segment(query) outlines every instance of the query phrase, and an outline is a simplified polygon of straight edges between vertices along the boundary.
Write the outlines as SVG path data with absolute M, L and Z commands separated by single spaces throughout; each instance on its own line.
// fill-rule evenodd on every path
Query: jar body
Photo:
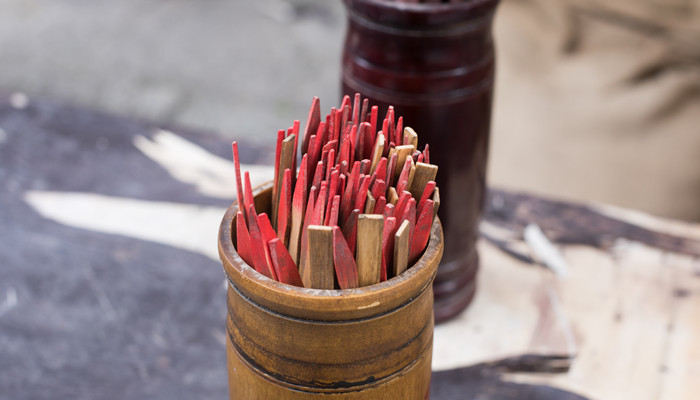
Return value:
M 327 398 L 358 399 L 424 399 L 429 397 L 431 370 L 433 326 L 433 302 L 432 283 L 442 251 L 442 236 L 439 220 L 434 224 L 428 249 L 418 262 L 402 275 L 380 284 L 358 289 L 333 291 L 298 288 L 273 281 L 255 271 L 241 260 L 234 248 L 235 232 L 231 227 L 235 222 L 235 206 L 231 206 L 222 222 L 219 240 L 220 255 L 229 281 L 228 296 L 227 351 L 230 399 L 304 399 Z M 256 194 L 256 209 L 261 210 L 269 203 L 270 187 L 266 186 Z
M 419 134 L 419 146 L 430 143 L 430 162 L 439 166 L 437 181 L 441 198 L 440 214 L 445 234 L 445 253 L 434 284 L 436 321 L 441 321 L 455 315 L 467 306 L 475 293 L 478 262 L 476 247 L 479 220 L 483 206 L 494 75 L 494 48 L 491 31 L 497 1 L 471 1 L 448 4 L 410 4 L 369 0 L 345 0 L 349 20 L 342 61 L 342 92 L 351 96 L 358 92 L 380 107 L 380 115 L 384 115 L 388 106 L 394 105 L 397 115 L 404 116 L 404 126 L 411 126 Z

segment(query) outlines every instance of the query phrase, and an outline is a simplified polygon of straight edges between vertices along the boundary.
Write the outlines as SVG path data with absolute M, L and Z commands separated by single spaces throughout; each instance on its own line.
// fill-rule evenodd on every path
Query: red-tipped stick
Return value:
M 324 225 L 333 227 L 338 225 L 338 219 L 340 199 L 340 195 L 335 195 L 330 203 L 330 208 L 327 213 L 326 218 Z
M 318 190 L 320 187 L 321 181 L 323 180 L 324 174 L 324 162 L 322 161 L 318 161 L 317 165 L 316 163 L 315 171 L 311 185 L 316 187 Z
M 357 161 L 355 161 L 349 177 L 347 183 L 343 196 L 341 200 L 341 205 L 340 216 L 343 221 L 347 220 L 354 205 L 353 195 L 355 192 L 354 188 L 359 184 L 359 177 L 360 163 Z
M 396 226 L 396 218 L 390 217 L 384 220 L 384 224 L 382 236 L 382 251 L 381 270 L 381 274 L 380 281 L 385 281 L 388 277 L 387 269 L 387 265 L 391 265 L 393 257 L 389 257 L 390 253 L 393 253 L 393 237 L 395 232 Z
M 377 198 L 374 209 L 372 213 L 375 214 L 383 215 L 385 208 L 387 204 L 385 196 L 381 196 Z
M 236 248 L 238 253 L 243 260 L 249 265 L 253 266 L 253 260 L 251 254 L 251 249 L 250 236 L 246 224 L 244 215 L 241 210 L 237 211 L 236 224 L 236 232 L 237 244 Z
M 429 145 L 426 143 L 424 150 L 422 153 L 424 156 L 424 162 L 428 164 L 430 163 L 429 150 Z
M 353 208 L 360 210 L 364 210 L 364 208 L 367 196 L 370 180 L 370 176 L 361 176 L 360 184 L 359 185 L 358 190 L 355 197 L 355 202 Z
M 409 200 L 402 217 L 401 216 L 401 220 L 409 220 L 409 245 L 413 238 L 415 230 L 416 220 L 416 201 L 411 197 Z
M 436 186 L 436 182 L 434 181 L 429 181 L 426 185 L 420 198 L 417 206 L 417 210 L 419 214 L 422 213 L 422 210 L 426 201 L 427 200 L 431 197 L 434 190 Z
M 328 190 L 326 196 L 326 219 L 330 211 L 332 204 L 333 197 L 337 194 L 338 189 L 339 175 L 339 171 L 333 167 L 330 178 L 328 186 Z
M 386 184 L 384 180 L 380 179 L 378 179 L 373 185 L 371 188 L 371 194 L 375 199 L 379 199 L 378 198 L 386 195 Z
M 356 242 L 357 238 L 357 223 L 360 212 L 360 209 L 353 209 L 350 213 L 349 217 L 346 222 L 343 231 L 344 236 L 347 242 L 349 247 L 353 254 L 355 253 Z
M 412 262 L 420 255 L 425 248 L 428 242 L 433 219 L 433 204 L 432 200 L 427 200 L 425 206 L 417 219 L 410 247 L 409 260 Z
M 359 122 L 354 124 L 356 125 L 361 122 L 366 122 L 367 120 L 369 108 L 369 99 L 365 98 L 362 104 L 362 108 Z
M 361 107 L 360 100 L 361 102 L 361 97 L 359 93 L 356 93 L 354 99 L 353 109 L 352 120 L 353 124 L 357 125 L 359 123 Z
M 359 127 L 356 132 L 357 137 L 355 141 L 355 160 L 362 160 L 366 158 L 364 153 L 365 143 L 365 136 L 366 138 L 365 131 L 370 129 L 370 125 L 366 123 L 362 123 Z
M 370 119 L 369 124 L 370 122 L 371 132 L 373 133 L 377 132 L 378 111 L 378 106 L 374 105 L 376 106 L 372 106 L 370 114 Z
M 315 201 L 316 193 L 318 189 L 314 186 L 312 186 L 309 192 L 307 205 L 301 232 L 299 262 L 297 265 L 302 276 L 303 274 L 303 270 L 307 267 L 308 245 L 307 229 L 311 224 L 314 208 L 315 210 Z
M 398 155 L 395 153 L 391 155 L 387 164 L 386 177 L 386 179 L 388 187 L 393 187 L 394 185 L 394 171 L 396 170 L 396 166 L 398 158 Z
M 295 136 L 293 152 L 292 165 L 291 171 L 293 172 L 292 177 L 292 183 L 294 186 L 295 180 L 295 174 L 297 170 L 298 146 L 299 137 L 300 121 L 298 120 L 294 120 L 292 132 Z
M 352 121 L 350 120 L 351 116 L 351 106 L 347 106 L 343 108 L 342 112 L 340 125 L 342 130 L 344 130 L 348 125 L 352 125 Z
M 341 232 L 340 228 L 336 226 L 333 229 L 333 254 L 335 270 L 338 283 L 341 289 L 350 289 L 358 287 L 358 283 L 357 270 L 354 259 L 354 253 L 349 247 Z
M 290 255 L 295 264 L 299 262 L 299 255 L 301 232 L 307 199 L 307 195 L 308 179 L 307 174 L 308 156 L 306 153 L 302 159 L 294 191 L 292 202 L 291 221 L 290 238 L 288 243 L 288 247 Z
M 309 142 L 311 134 L 315 134 L 321 121 L 320 118 L 320 101 L 318 97 L 314 97 L 311 105 L 307 119 L 304 135 L 302 143 L 302 154 L 308 153 Z
M 371 162 L 373 158 L 373 152 L 377 136 L 378 135 L 371 131 L 371 127 L 367 125 L 367 127 L 364 131 L 364 145 L 363 152 L 364 158 L 368 158 Z M 381 157 L 383 150 L 381 151 L 378 156 Z M 385 139 L 385 143 L 387 143 Z
M 403 136 L 403 130 L 404 132 L 403 123 L 403 116 L 399 117 L 396 126 L 396 130 L 395 130 L 397 138 L 399 135 Z M 395 142 L 398 144 L 401 144 L 397 142 Z
M 398 201 L 397 202 L 395 207 L 394 214 L 397 218 L 401 218 L 404 214 L 407 206 L 408 206 L 408 201 L 412 198 L 410 192 L 406 191 L 405 191 L 401 193 L 401 194 Z
M 288 167 L 284 172 L 279 204 L 277 227 L 277 236 L 286 246 L 289 242 L 289 237 L 291 226 L 291 210 L 292 196 L 291 171 Z
M 344 95 L 344 96 L 341 103 L 340 109 L 342 109 L 346 106 L 350 106 L 351 102 L 351 97 L 350 99 L 349 95 Z
M 295 286 L 304 287 L 297 268 L 295 264 L 283 243 L 278 239 L 276 238 L 268 242 L 268 248 L 275 271 L 280 282 Z
M 386 177 L 386 173 L 387 159 L 384 157 L 382 157 L 379 162 L 372 174 L 370 185 L 371 188 L 374 184 L 375 184 L 376 180 L 382 180 L 386 182 L 387 181 Z
M 360 162 L 360 173 L 368 176 L 369 178 L 370 176 L 369 174 L 370 162 L 371 164 L 370 160 L 366 159 L 365 159 Z
M 311 225 L 323 225 L 326 206 L 325 200 L 327 196 L 327 182 L 323 181 L 321 184 L 321 188 L 318 196 L 316 200 L 311 222 Z
M 238 209 L 240 211 L 244 214 L 245 219 L 245 212 L 243 192 L 243 182 L 241 178 L 240 166 L 240 162 L 237 142 L 235 140 L 232 144 L 232 149 L 234 165 L 236 182 Z
M 385 219 L 394 215 L 395 206 L 393 204 L 389 203 L 388 202 L 384 208 L 384 210 L 383 215 Z
M 397 181 L 396 189 L 398 193 L 402 193 L 403 191 L 407 190 L 407 186 L 412 164 L 413 164 L 412 158 L 407 157 L 400 174 Z
M 334 139 L 335 137 L 335 132 L 339 130 L 338 122 L 336 117 L 338 112 L 339 111 L 334 108 L 332 108 L 329 117 L 328 121 L 329 121 L 328 127 L 329 133 L 329 141 Z
M 268 246 L 267 245 L 271 240 L 278 239 L 267 214 L 265 213 L 260 213 L 257 217 L 257 222 L 261 233 L 263 245 L 265 253 L 266 261 L 269 268 L 274 277 L 274 279 L 279 280 L 274 267 Z
M 244 174 L 244 205 L 247 212 L 251 207 L 255 210 L 254 199 L 252 192 L 252 188 L 250 180 L 249 172 L 247 170 Z M 246 214 L 247 219 L 251 217 Z M 253 215 L 257 215 L 254 211 Z
M 280 162 L 282 150 L 282 144 L 285 138 L 285 130 L 279 130 L 277 134 L 276 146 L 275 150 L 274 171 L 272 193 L 272 213 L 274 218 L 275 211 L 275 207 L 277 203 L 279 187 L 280 173 Z
M 271 279 L 275 279 L 274 268 L 268 265 L 266 255 L 267 251 L 263 241 L 262 234 L 258 222 L 254 207 L 248 207 L 248 224 L 250 235 L 251 252 L 253 264 L 255 270 Z

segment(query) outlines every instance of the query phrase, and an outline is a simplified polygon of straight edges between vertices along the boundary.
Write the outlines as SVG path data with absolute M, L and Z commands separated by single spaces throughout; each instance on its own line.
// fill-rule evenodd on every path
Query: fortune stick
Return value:
M 356 95 L 352 99 L 348 96 L 322 120 L 319 98 L 313 98 L 303 132 L 297 120 L 287 130 L 278 130 L 270 210 L 256 210 L 248 171 L 241 180 L 239 150 L 236 141 L 232 145 L 238 207 L 236 218 L 236 249 L 244 262 L 266 277 L 291 285 L 319 289 L 349 289 L 376 284 L 401 274 L 418 260 L 429 242 L 431 228 L 440 203 L 439 190 L 435 183 L 438 166 L 431 164 L 428 143 L 419 151 L 419 137 L 390 106 L 380 125 L 377 105 L 370 108 L 368 100 Z

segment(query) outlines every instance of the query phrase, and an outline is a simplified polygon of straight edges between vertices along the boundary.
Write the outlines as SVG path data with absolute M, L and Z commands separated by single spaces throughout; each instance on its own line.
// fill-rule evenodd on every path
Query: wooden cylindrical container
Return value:
M 483 204 L 494 76 L 494 46 L 491 32 L 493 16 L 499 0 L 473 0 L 436 4 L 375 0 L 344 0 L 348 17 L 348 25 L 342 61 L 342 92 L 350 96 L 358 92 L 380 107 L 380 115 L 384 115 L 388 106 L 394 105 L 397 116 L 404 116 L 404 126 L 411 126 L 419 135 L 419 147 L 429 143 L 431 162 L 440 166 L 437 180 L 441 196 L 440 214 L 445 233 L 445 254 L 435 280 L 435 317 L 438 322 L 452 317 L 465 308 L 474 296 L 479 261 L 475 245 L 478 235 L 478 224 Z
M 432 285 L 442 253 L 442 229 L 439 220 L 435 219 L 426 251 L 416 263 L 401 275 L 376 285 L 350 290 L 322 290 L 294 287 L 271 280 L 256 271 L 242 260 L 234 248 L 236 203 L 227 210 L 220 227 L 219 238 L 219 252 L 229 284 L 228 297 L 227 350 L 230 398 L 240 400 L 267 399 L 428 399 L 430 386 L 433 330 L 433 298 Z M 266 184 L 255 191 L 255 203 L 258 211 L 267 210 L 270 204 L 271 184 Z

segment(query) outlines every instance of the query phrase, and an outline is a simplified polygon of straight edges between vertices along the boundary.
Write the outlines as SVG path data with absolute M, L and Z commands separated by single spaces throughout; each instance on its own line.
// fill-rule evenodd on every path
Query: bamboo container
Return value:
M 224 215 L 219 232 L 219 252 L 229 284 L 228 292 L 227 351 L 230 399 L 258 399 L 429 399 L 434 318 L 432 285 L 443 250 L 442 231 L 439 219 L 435 218 L 428 247 L 419 260 L 403 274 L 382 283 L 362 288 L 345 290 L 322 290 L 294 287 L 274 281 L 257 272 L 240 258 L 235 248 L 235 217 L 238 206 L 234 203 Z M 272 185 L 268 183 L 255 190 L 255 204 L 258 212 L 269 209 Z

